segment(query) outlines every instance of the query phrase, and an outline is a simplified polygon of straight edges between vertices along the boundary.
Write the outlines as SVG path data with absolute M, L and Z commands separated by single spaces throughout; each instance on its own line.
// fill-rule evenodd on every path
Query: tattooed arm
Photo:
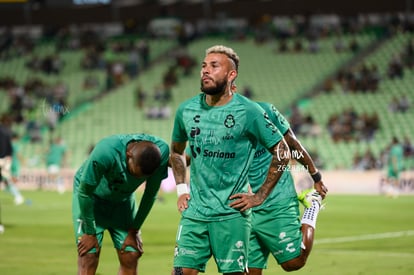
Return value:
M 314 162 L 312 158 L 308 152 L 296 137 L 292 130 L 290 128 L 284 136 L 284 137 L 290 149 L 297 152 L 295 160 L 308 169 L 309 175 L 313 178 L 314 182 L 314 187 L 324 199 L 328 191 L 327 187 L 326 187 L 322 181 L 322 177 Z
M 283 172 L 283 169 L 278 168 L 288 164 L 290 159 L 290 153 L 289 148 L 285 140 L 283 139 L 274 146 L 269 150 L 272 155 L 272 160 L 268 170 L 267 178 L 258 191 L 254 194 L 247 194 L 239 193 L 234 195 L 229 198 L 232 199 L 236 199 L 230 205 L 231 207 L 239 209 L 240 211 L 244 211 L 255 206 L 262 204 L 272 191 L 274 187 L 275 187 Z
M 186 157 L 185 152 L 186 142 L 172 142 L 171 146 L 171 150 L 170 161 L 176 183 L 177 192 L 178 198 L 177 203 L 177 207 L 180 212 L 184 211 L 188 206 L 188 201 L 190 198 L 188 187 L 186 182 Z

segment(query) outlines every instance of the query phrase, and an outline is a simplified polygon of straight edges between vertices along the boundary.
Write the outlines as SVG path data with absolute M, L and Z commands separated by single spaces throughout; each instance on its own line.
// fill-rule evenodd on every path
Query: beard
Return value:
M 215 85 L 210 87 L 205 87 L 201 80 L 201 86 L 200 88 L 202 92 L 208 95 L 216 95 L 224 92 L 226 87 L 227 87 L 227 80 L 223 79 L 224 80 L 214 82 Z

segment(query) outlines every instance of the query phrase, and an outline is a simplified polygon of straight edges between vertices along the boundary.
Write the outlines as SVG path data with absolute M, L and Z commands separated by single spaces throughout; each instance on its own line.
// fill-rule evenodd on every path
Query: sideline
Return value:
M 314 241 L 314 244 L 326 244 L 339 243 L 352 242 L 364 240 L 372 240 L 381 239 L 392 238 L 409 236 L 413 236 L 414 234 L 414 230 L 410 230 L 408 231 L 390 232 L 375 234 L 370 234 L 354 236 L 331 238 L 318 239 Z
M 327 253 L 330 255 L 334 254 L 339 255 L 347 255 L 360 256 L 364 257 L 365 256 L 372 257 L 372 255 L 374 255 L 378 257 L 389 257 L 404 258 L 408 258 L 412 259 L 414 256 L 414 254 L 409 252 L 405 253 L 395 252 L 390 252 L 374 250 L 368 250 L 364 251 L 352 249 L 343 250 L 333 249 L 323 249 L 323 248 L 318 250 L 319 252 L 317 253 Z

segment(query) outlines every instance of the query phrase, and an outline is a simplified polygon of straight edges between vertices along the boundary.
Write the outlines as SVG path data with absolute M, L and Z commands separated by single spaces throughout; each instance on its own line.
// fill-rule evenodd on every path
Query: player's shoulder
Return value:
M 181 109 L 186 107 L 190 105 L 196 104 L 200 104 L 202 102 L 203 98 L 203 93 L 200 93 L 196 95 L 187 99 L 186 99 L 179 104 L 179 110 L 181 107 Z
M 265 111 L 269 112 L 280 113 L 278 109 L 275 106 L 275 105 L 269 102 L 257 101 L 258 105 L 262 107 Z
M 141 140 L 140 135 L 134 134 L 113 134 L 115 135 L 111 135 L 104 137 L 100 140 L 99 140 L 95 146 L 97 148 L 113 148 L 121 146 L 125 146 L 126 144 L 132 140 Z
M 247 113 L 251 112 L 255 112 L 259 111 L 261 113 L 263 112 L 263 108 L 256 102 L 240 94 L 237 93 L 233 95 L 233 103 L 238 105 L 242 106 L 244 110 L 246 110 Z
M 102 138 L 97 142 L 96 143 L 94 147 L 94 152 L 96 156 L 96 154 L 103 155 L 101 154 L 105 155 L 107 153 L 111 152 L 113 148 L 115 148 L 120 145 L 120 140 L 119 135 L 111 135 Z
M 99 140 L 96 144 L 96 146 L 98 146 L 102 144 L 110 143 L 115 142 L 118 140 L 119 140 L 119 135 L 111 135 L 104 137 Z
M 271 109 L 273 105 L 274 104 L 272 104 L 268 102 L 261 101 L 257 101 L 257 104 L 263 108 L 266 109 Z
M 247 97 L 243 95 L 238 93 L 234 93 L 233 95 L 233 99 L 241 103 L 249 105 L 252 104 L 256 104 L 256 102 Z

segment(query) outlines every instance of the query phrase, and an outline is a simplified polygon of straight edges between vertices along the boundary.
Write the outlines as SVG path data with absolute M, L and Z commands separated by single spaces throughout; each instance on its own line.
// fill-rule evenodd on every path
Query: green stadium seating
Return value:
M 275 43 L 256 45 L 253 40 L 233 41 L 220 37 L 211 37 L 198 40 L 188 45 L 188 51 L 200 65 L 204 55 L 204 50 L 213 45 L 224 44 L 234 48 L 241 58 L 239 73 L 236 83 L 240 91 L 245 86 L 251 87 L 254 94 L 253 100 L 271 102 L 288 117 L 290 113 L 290 107 L 306 97 L 310 99 L 299 107 L 304 114 L 311 114 L 323 130 L 320 136 L 316 138 L 300 136 L 302 143 L 311 151 L 317 151 L 325 164 L 325 169 L 350 169 L 355 152 L 364 153 L 368 148 L 378 155 L 389 142 L 392 136 L 414 136 L 414 128 L 409 126 L 414 120 L 414 109 L 402 115 L 389 112 L 388 105 L 393 96 L 408 95 L 414 104 L 414 76 L 412 71 L 406 71 L 405 78 L 398 80 L 390 80 L 383 76 L 378 92 L 374 94 L 344 94 L 337 84 L 331 94 L 322 93 L 310 96 L 309 94 L 328 77 L 334 75 L 338 69 L 352 60 L 356 55 L 348 51 L 336 54 L 333 46 L 335 38 L 325 38 L 320 41 L 321 52 L 314 54 L 307 52 L 282 54 L 277 52 Z M 90 91 L 86 91 L 81 87 L 85 74 L 77 68 L 82 54 L 78 52 L 64 52 L 61 56 L 65 61 L 64 76 L 70 92 L 68 102 L 70 112 L 55 132 L 63 136 L 70 150 L 70 167 L 78 167 L 86 157 L 89 147 L 106 135 L 131 132 L 144 132 L 157 135 L 169 142 L 173 124 L 174 111 L 182 101 L 199 93 L 199 65 L 190 76 L 180 76 L 178 84 L 172 88 L 173 99 L 170 103 L 172 114 L 170 118 L 153 120 L 145 117 L 145 109 L 138 109 L 135 103 L 135 91 L 139 85 L 148 93 L 146 108 L 152 104 L 154 88 L 161 83 L 162 75 L 172 63 L 171 59 L 160 59 L 147 71 L 143 72 L 139 77 L 116 89 L 93 100 L 89 99 L 102 92 L 102 86 Z M 331 115 L 351 106 L 359 113 L 379 113 L 381 128 L 372 142 L 359 142 L 355 141 L 334 143 L 328 133 L 325 126 Z M 387 65 L 393 53 L 400 50 L 409 36 L 401 34 L 383 42 L 379 48 L 367 55 L 357 63 L 377 64 L 382 76 L 385 74 Z M 19 82 L 25 81 L 31 74 L 24 67 L 24 59 L 16 59 L 0 64 L 0 73 L 13 72 Z M 365 33 L 357 35 L 343 35 L 346 44 L 355 37 L 364 49 L 376 41 L 374 35 Z M 37 145 L 29 143 L 24 145 L 27 153 L 33 160 L 35 166 L 38 154 L 47 148 L 47 138 Z M 175 46 L 171 41 L 160 43 L 152 42 L 153 60 Z M 55 50 L 51 45 L 44 45 L 38 49 L 39 55 Z M 105 75 L 101 72 L 92 72 L 104 84 Z M 58 81 L 56 76 L 41 76 L 47 81 Z M 45 130 L 44 135 L 48 137 L 49 133 Z

